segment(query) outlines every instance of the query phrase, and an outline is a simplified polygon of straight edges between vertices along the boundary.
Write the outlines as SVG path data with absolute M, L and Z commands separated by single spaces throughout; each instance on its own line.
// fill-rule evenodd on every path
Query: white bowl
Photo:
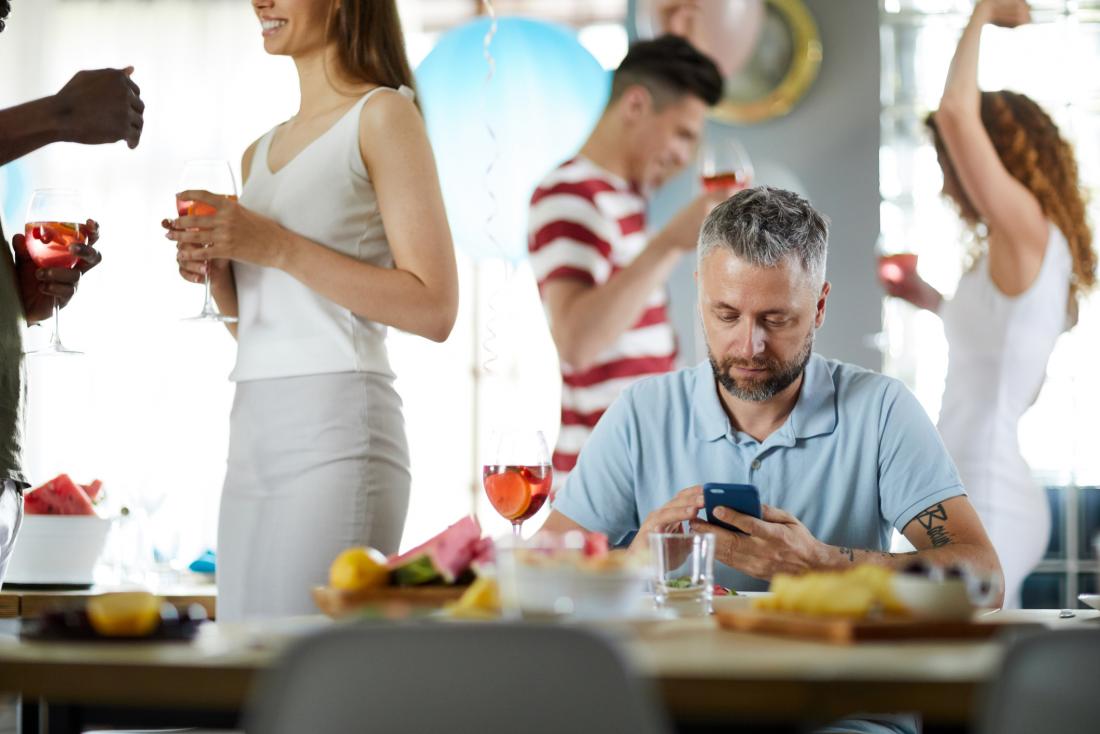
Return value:
M 646 600 L 646 590 L 651 575 L 647 569 L 625 568 L 610 570 L 591 570 L 566 564 L 542 566 L 520 563 L 509 569 L 502 584 L 502 600 L 507 607 L 518 610 L 525 617 L 551 617 L 564 616 L 584 620 L 602 620 L 628 618 L 637 614 L 640 604 Z
M 16 584 L 91 585 L 94 579 L 93 571 L 105 545 L 112 520 L 91 516 L 25 515 L 12 552 L 4 582 Z
M 922 576 L 903 574 L 895 574 L 892 586 L 894 596 L 916 616 L 927 619 L 947 621 L 964 621 L 970 618 L 975 610 L 966 582 L 962 579 L 933 580 Z

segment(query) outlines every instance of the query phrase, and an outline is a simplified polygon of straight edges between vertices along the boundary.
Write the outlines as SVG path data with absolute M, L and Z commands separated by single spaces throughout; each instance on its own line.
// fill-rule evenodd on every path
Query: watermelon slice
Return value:
M 481 537 L 481 529 L 475 517 L 466 516 L 423 544 L 401 555 L 390 557 L 389 567 L 393 574 L 394 581 L 400 586 L 420 585 L 441 580 L 446 583 L 454 583 L 456 579 L 468 570 L 478 548 Z
M 481 539 L 474 545 L 473 552 L 473 564 L 490 565 L 494 563 L 495 559 L 495 545 L 491 537 L 486 537 Z
M 51 505 L 46 498 L 46 493 L 35 491 L 24 494 L 24 512 L 29 515 L 33 515 L 56 514 L 53 510 Z
M 84 489 L 79 486 L 66 474 L 61 475 L 26 494 L 24 498 L 24 509 L 29 514 L 86 515 L 96 515 L 92 503 Z
M 102 481 L 98 479 L 89 484 L 80 484 L 80 487 L 83 488 L 89 499 L 95 504 L 100 498 L 100 493 L 102 489 Z
M 605 534 L 597 532 L 584 532 L 584 556 L 587 558 L 602 557 L 609 554 L 610 548 L 608 538 Z

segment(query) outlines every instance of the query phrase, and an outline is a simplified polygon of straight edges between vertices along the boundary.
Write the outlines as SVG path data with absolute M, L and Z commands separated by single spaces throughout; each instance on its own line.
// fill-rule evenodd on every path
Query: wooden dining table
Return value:
M 1071 619 L 1059 619 L 1058 609 L 991 612 L 983 621 L 1004 625 L 1004 635 L 981 641 L 874 642 L 843 645 L 726 631 L 711 618 L 612 624 L 605 629 L 621 647 L 630 665 L 642 676 L 653 681 L 674 720 L 683 727 L 803 726 L 807 722 L 826 722 L 854 712 L 917 712 L 927 728 L 964 731 L 972 719 L 982 687 L 997 674 L 1009 638 L 1041 629 L 1100 628 L 1099 612 L 1081 610 Z M 0 691 L 21 695 L 31 716 L 24 718 L 24 731 L 75 732 L 89 725 L 152 726 L 236 726 L 258 675 L 272 667 L 291 642 L 333 623 L 321 616 L 248 624 L 206 623 L 192 642 L 134 643 L 78 642 L 34 642 L 0 635 Z M 35 701 L 47 716 L 35 717 Z
M 6 584 L 0 592 L 0 619 L 33 619 L 50 610 L 83 607 L 89 598 L 114 591 L 126 590 L 122 587 L 99 586 L 78 590 L 62 590 L 46 588 L 13 588 Z M 216 588 L 214 584 L 186 584 L 158 589 L 158 596 L 178 607 L 186 607 L 194 603 L 202 606 L 208 617 L 212 619 L 216 616 Z

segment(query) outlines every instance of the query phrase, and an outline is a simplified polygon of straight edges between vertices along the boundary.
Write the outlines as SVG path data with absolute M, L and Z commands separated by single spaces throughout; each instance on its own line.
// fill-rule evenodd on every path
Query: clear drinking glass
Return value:
M 25 233 L 26 246 L 30 257 L 38 268 L 52 268 L 75 269 L 80 259 L 70 252 L 70 246 L 87 244 L 86 215 L 78 193 L 70 189 L 40 189 L 33 192 L 26 216 Z M 31 354 L 45 356 L 58 355 L 77 355 L 82 353 L 64 347 L 60 338 L 59 319 L 60 303 L 54 298 L 53 313 L 53 330 L 50 343 L 45 347 L 27 352 Z
M 550 454 L 542 431 L 518 430 L 493 431 L 488 447 L 483 468 L 483 484 L 488 498 L 496 511 L 512 523 L 514 536 L 519 537 L 522 523 L 537 513 L 549 495 L 552 482 L 552 470 Z
M 237 188 L 229 163 L 224 160 L 211 159 L 187 161 L 179 179 L 179 191 L 198 190 L 206 191 L 232 201 L 237 201 Z M 204 278 L 205 294 L 202 311 L 196 316 L 185 319 L 189 321 L 208 321 L 222 323 L 236 323 L 238 318 L 218 313 L 212 294 L 208 272 Z M 176 204 L 178 216 L 213 216 L 217 210 L 207 203 L 184 200 L 177 198 Z
M 710 138 L 705 139 L 701 148 L 699 159 L 701 182 L 705 191 L 710 192 L 726 190 L 731 194 L 751 186 L 754 174 L 753 165 L 744 147 L 737 141 L 727 136 L 717 140 Z
M 711 614 L 714 582 L 714 559 L 716 536 L 711 533 L 653 533 L 649 537 L 655 574 L 654 583 L 655 600 L 658 608 L 670 611 L 681 617 L 702 616 Z

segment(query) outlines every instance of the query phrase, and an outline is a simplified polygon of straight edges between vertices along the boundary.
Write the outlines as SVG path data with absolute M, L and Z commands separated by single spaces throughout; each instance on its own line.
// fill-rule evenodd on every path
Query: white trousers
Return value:
M 312 587 L 327 583 L 329 565 L 339 552 L 352 545 L 372 546 L 387 554 L 397 552 L 407 511 L 410 481 L 409 460 L 400 400 L 390 378 L 370 373 L 343 373 L 239 382 L 232 410 L 228 463 L 219 516 L 217 560 L 218 620 L 225 621 L 317 613 L 311 594 Z

